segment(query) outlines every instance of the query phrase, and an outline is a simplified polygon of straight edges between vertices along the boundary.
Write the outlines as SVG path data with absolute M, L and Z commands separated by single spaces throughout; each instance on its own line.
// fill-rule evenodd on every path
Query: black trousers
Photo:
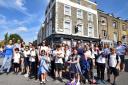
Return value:
M 34 75 L 35 75 L 35 62 L 30 62 L 30 77 Z
M 97 75 L 98 79 L 104 80 L 104 76 L 105 68 L 105 63 L 97 63 Z

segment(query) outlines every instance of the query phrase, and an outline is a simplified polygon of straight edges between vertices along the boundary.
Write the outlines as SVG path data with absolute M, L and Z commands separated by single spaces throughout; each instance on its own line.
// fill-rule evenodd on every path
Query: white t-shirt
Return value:
M 30 50 L 26 51 L 26 50 L 23 52 L 25 57 L 29 57 L 27 56 L 30 55 Z
M 89 50 L 85 52 L 84 55 L 88 58 L 95 58 L 94 55 L 94 53 Z
M 40 50 L 43 51 L 41 50 L 45 50 L 46 53 L 48 51 L 48 47 L 46 46 L 41 46 Z
M 65 57 L 65 61 L 67 61 L 68 60 L 70 55 L 71 55 L 71 51 L 68 49 L 67 51 L 66 49 Z
M 36 50 L 31 50 L 30 52 L 30 56 L 29 61 L 34 62 L 35 62 Z
M 64 53 L 61 49 L 60 51 L 55 50 L 53 53 L 55 57 L 55 63 L 59 63 L 63 64 L 63 60 L 61 59 L 64 57 Z M 59 56 L 59 54 L 60 54 L 60 55 Z
M 117 63 L 116 54 L 112 54 L 111 56 L 110 54 L 109 62 L 109 66 L 112 67 L 116 67 Z M 120 57 L 118 57 L 118 61 L 120 61 Z
M 20 63 L 20 53 L 14 53 L 14 58 L 13 56 L 14 61 L 12 62 L 16 63 Z
M 106 63 L 106 58 L 101 55 L 97 58 L 96 62 L 100 63 L 104 63 L 102 64 Z M 99 53 L 103 53 L 101 52 L 103 51 L 99 52 Z

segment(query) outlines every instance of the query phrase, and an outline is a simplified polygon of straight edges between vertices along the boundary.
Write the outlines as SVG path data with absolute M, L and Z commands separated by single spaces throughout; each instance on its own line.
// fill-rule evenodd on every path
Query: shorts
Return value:
M 14 68 L 16 68 L 20 67 L 20 64 L 18 63 L 14 63 Z
M 63 64 L 59 63 L 55 63 L 55 70 L 63 70 Z
M 119 55 L 120 59 L 121 59 L 121 63 L 125 63 L 125 55 Z
M 25 67 L 29 66 L 30 64 L 29 57 L 25 57 L 24 59 Z
M 119 70 L 114 67 L 109 67 L 108 72 L 109 74 L 113 74 L 115 76 L 119 76 Z

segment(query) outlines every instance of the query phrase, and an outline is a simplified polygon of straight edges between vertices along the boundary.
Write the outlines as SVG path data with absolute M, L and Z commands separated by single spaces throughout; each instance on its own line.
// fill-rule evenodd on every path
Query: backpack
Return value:
M 116 55 L 117 65 L 119 62 L 119 57 L 116 53 Z M 108 56 L 108 63 L 109 65 L 110 54 Z

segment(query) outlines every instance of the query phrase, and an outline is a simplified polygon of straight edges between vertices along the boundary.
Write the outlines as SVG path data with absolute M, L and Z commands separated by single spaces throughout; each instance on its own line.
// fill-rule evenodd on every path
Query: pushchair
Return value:
M 88 60 L 82 60 L 80 61 L 81 69 L 81 79 L 82 83 L 84 83 L 85 85 L 86 81 L 87 80 L 88 80 L 90 84 L 95 84 L 96 82 L 94 78 L 93 71 L 93 66 L 91 66 L 92 64 L 91 65 L 92 61 L 90 59 Z

